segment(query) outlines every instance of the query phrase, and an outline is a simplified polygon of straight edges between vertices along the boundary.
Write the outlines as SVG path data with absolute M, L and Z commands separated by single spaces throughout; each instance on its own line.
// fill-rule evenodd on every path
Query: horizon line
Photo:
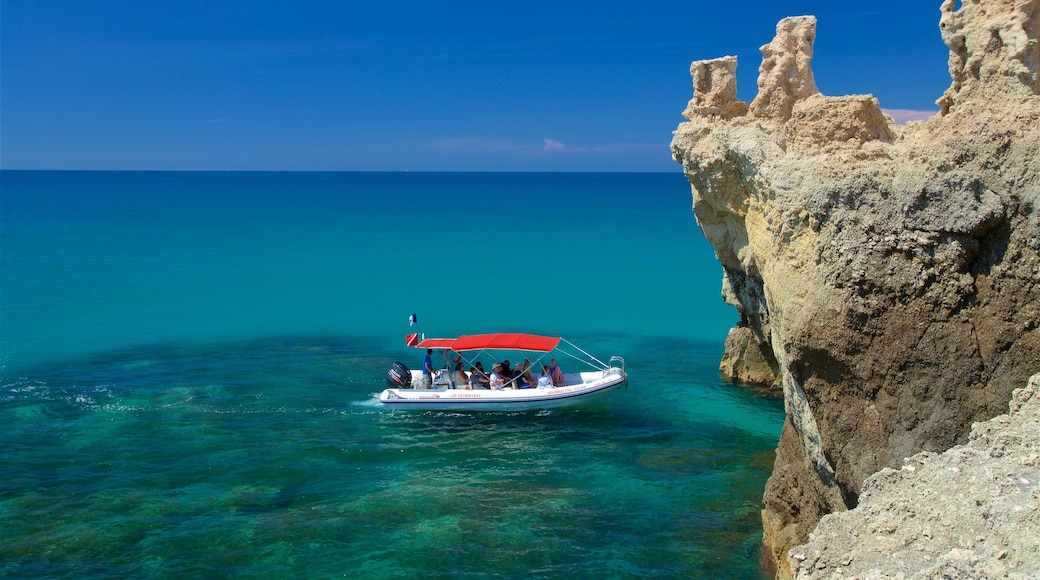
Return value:
M 52 169 L 26 168 L 14 168 L 10 169 L 0 168 L 0 173 L 9 172 L 34 172 L 101 173 L 105 172 L 112 173 L 386 173 L 401 174 L 414 173 L 418 174 L 429 173 L 475 173 L 550 174 L 671 174 L 671 171 L 653 170 L 633 171 L 607 170 L 438 170 L 434 169 L 426 170 L 346 170 L 268 169 L 228 169 L 224 170 L 216 169 L 72 169 L 68 168 Z M 677 167 L 678 173 L 682 174 L 682 167 Z

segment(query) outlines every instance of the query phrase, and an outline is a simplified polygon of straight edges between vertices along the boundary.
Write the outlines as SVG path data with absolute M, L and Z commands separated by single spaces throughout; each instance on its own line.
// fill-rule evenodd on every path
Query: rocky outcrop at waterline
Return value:
M 1025 388 L 1014 390 L 1009 413 L 972 426 L 968 442 L 937 455 L 926 451 L 904 460 L 900 470 L 886 468 L 867 478 L 857 508 L 825 516 L 811 535 L 811 543 L 791 549 L 788 561 L 798 580 L 837 578 L 1037 578 L 1040 572 L 1040 379 L 1037 373 Z
M 741 381 L 776 382 L 783 388 L 787 417 L 763 503 L 764 540 L 783 575 L 790 575 L 786 550 L 804 542 L 823 515 L 856 507 L 866 478 L 884 468 L 901 468 L 903 459 L 921 452 L 939 452 L 966 441 L 971 425 L 1005 412 L 1013 389 L 1022 386 L 1040 367 L 1040 0 L 975 0 L 956 9 L 953 0 L 941 5 L 940 35 L 950 49 L 951 87 L 939 98 L 940 113 L 927 121 L 896 126 L 870 95 L 832 97 L 819 94 L 811 68 L 816 21 L 810 16 L 781 20 L 774 40 L 762 48 L 758 95 L 750 104 L 737 101 L 734 56 L 692 63 L 694 94 L 672 141 L 673 154 L 692 185 L 694 214 L 723 267 L 723 298 L 738 309 L 742 320 L 730 338 L 723 370 Z

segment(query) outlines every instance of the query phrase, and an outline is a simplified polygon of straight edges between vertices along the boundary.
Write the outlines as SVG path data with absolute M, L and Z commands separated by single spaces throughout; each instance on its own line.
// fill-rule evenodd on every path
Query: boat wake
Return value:
M 374 408 L 378 409 L 382 408 L 379 399 L 379 393 L 373 393 L 370 398 L 366 400 L 356 401 L 352 401 L 350 404 L 353 406 L 368 408 Z

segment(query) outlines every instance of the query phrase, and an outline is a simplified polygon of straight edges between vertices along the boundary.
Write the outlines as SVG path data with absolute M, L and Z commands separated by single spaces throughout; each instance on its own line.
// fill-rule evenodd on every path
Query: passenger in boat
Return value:
M 527 388 L 527 384 L 524 377 L 523 372 L 523 363 L 518 362 L 513 369 L 512 374 L 514 379 L 513 384 L 516 388 Z
M 489 379 L 480 371 L 474 366 L 470 366 L 469 383 L 468 389 L 485 389 L 489 388 Z
M 528 358 L 522 364 L 518 363 L 514 373 L 517 378 L 517 387 L 523 389 L 535 387 L 535 381 L 530 369 L 532 363 Z
M 493 366 L 489 381 L 490 385 L 493 390 L 502 390 L 505 380 L 501 373 L 502 373 L 502 365 L 500 363 Z
M 463 362 L 461 354 L 455 352 L 450 350 L 445 350 L 445 356 L 446 362 L 450 360 L 450 365 L 446 368 L 455 368 L 458 364 Z
M 554 386 L 551 375 L 550 366 L 542 364 L 542 371 L 538 379 L 537 384 L 538 388 L 546 388 Z
M 557 364 L 554 358 L 550 360 L 550 365 L 549 367 L 553 385 L 558 387 L 564 385 L 565 381 L 564 377 L 563 372 Z
M 422 377 L 423 389 L 431 389 L 433 380 L 432 358 L 433 348 L 427 350 L 427 355 L 423 358 Z
M 469 377 L 465 371 L 462 362 L 457 362 L 455 366 L 455 382 L 456 388 L 469 388 Z
M 499 362 L 500 370 L 500 374 L 504 382 L 503 387 L 514 387 L 512 380 L 514 377 L 512 368 L 508 359 L 507 359 L 500 363 Z
M 532 363 L 529 359 L 525 359 L 524 368 L 524 374 L 527 381 L 533 386 L 535 385 L 536 381 L 535 377 L 533 375 L 532 367 Z
M 472 389 L 490 389 L 490 380 L 484 370 L 480 361 L 477 361 L 475 366 L 470 368 L 470 375 L 469 382 Z

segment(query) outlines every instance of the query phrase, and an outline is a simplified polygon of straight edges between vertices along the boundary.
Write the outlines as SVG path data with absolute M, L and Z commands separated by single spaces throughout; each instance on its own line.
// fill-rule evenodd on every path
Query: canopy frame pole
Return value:
M 565 338 L 561 338 L 561 340 L 583 354 L 591 360 L 596 362 L 603 368 L 609 368 L 609 366 L 605 363 L 586 351 L 575 345 L 571 342 Z M 580 361 L 580 359 L 572 354 L 566 353 L 573 358 Z

